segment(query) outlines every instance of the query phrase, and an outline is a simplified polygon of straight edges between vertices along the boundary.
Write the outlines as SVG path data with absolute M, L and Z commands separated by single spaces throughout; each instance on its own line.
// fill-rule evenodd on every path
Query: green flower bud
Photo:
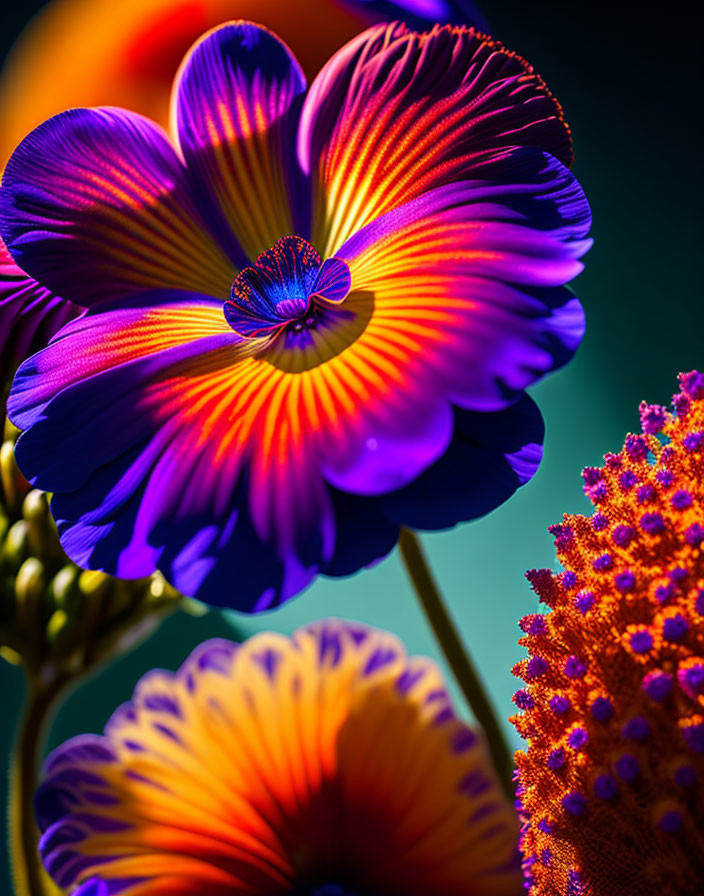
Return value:
M 9 663 L 13 665 L 22 665 L 22 655 L 6 644 L 2 644 L 0 647 L 0 656 Z
M 168 605 L 177 600 L 181 609 L 186 610 L 190 600 L 181 596 L 177 590 L 170 585 L 160 572 L 156 571 L 148 581 L 142 595 L 142 600 L 146 610 L 164 605 Z
M 29 550 L 28 529 L 26 521 L 19 520 L 10 527 L 0 550 L 0 570 L 9 572 L 16 573 L 28 555 Z
M 17 486 L 17 470 L 14 457 L 14 447 L 12 443 L 5 441 L 0 448 L 0 482 L 2 486 L 3 496 L 5 505 L 9 508 L 14 508 L 17 504 L 19 500 L 19 490 Z
M 59 653 L 63 653 L 70 645 L 73 633 L 73 627 L 71 617 L 62 609 L 57 609 L 50 618 L 46 628 L 47 638 L 53 649 Z
M 3 442 L 9 442 L 14 445 L 20 433 L 20 430 L 12 424 L 9 418 L 5 417 L 4 421 Z
M 80 570 L 75 564 L 69 563 L 59 570 L 50 583 L 48 592 L 55 608 L 65 610 L 68 614 L 78 615 L 84 600 L 84 596 L 78 585 Z
M 18 600 L 23 603 L 30 602 L 37 602 L 41 596 L 44 590 L 45 581 L 43 564 L 38 558 L 29 556 L 22 564 L 15 578 L 15 593 Z
M 30 633 L 44 625 L 41 617 L 42 599 L 45 588 L 45 582 L 44 567 L 40 560 L 35 557 L 28 557 L 21 566 L 15 579 L 15 593 L 18 621 L 21 627 Z
M 147 636 L 167 613 L 188 604 L 159 574 L 138 580 L 117 580 L 100 571 L 82 570 L 67 557 L 61 546 L 46 494 L 30 487 L 18 469 L 14 456 L 14 444 L 18 432 L 11 424 L 5 423 L 5 440 L 0 449 L 0 656 L 11 662 L 21 661 L 30 676 L 42 675 L 49 669 L 70 677 L 76 677 Z
M 53 555 L 58 555 L 60 548 L 55 523 L 50 513 L 48 496 L 39 490 L 33 489 L 25 496 L 22 506 L 22 515 L 27 524 L 30 549 L 34 555 L 47 557 Z

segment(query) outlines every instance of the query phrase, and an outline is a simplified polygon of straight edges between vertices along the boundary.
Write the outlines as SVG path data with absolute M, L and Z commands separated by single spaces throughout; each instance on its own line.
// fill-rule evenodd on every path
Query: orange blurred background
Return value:
M 184 53 L 204 31 L 229 19 L 247 19 L 269 27 L 290 45 L 310 80 L 332 53 L 366 26 L 381 18 L 371 10 L 353 11 L 337 0 L 54 0 L 46 5 L 24 29 L 8 56 L 0 80 L 0 170 L 14 148 L 31 129 L 55 113 L 74 106 L 115 105 L 138 111 L 166 125 L 172 80 Z

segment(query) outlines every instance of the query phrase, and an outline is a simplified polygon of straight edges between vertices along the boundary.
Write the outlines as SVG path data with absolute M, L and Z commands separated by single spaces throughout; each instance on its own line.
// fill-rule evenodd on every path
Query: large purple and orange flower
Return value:
M 76 106 L 108 105 L 124 107 L 145 114 L 158 123 L 167 124 L 169 100 L 174 74 L 185 52 L 202 33 L 230 18 L 255 16 L 257 21 L 273 29 L 292 47 L 304 71 L 314 76 L 330 55 L 360 31 L 386 17 L 398 18 L 420 29 L 439 22 L 479 25 L 484 21 L 472 0 L 337 0 L 249 0 L 121 0 L 119 17 L 115 17 L 114 0 L 52 0 L 34 17 L 13 48 L 0 76 L 0 168 L 4 166 L 14 148 L 28 132 L 52 115 Z M 0 240 L 0 395 L 22 360 L 44 347 L 63 324 L 84 310 L 50 293 L 16 266 Z
M 239 645 L 219 640 L 203 643 L 175 675 L 157 670 L 140 681 L 132 700 L 113 715 L 103 736 L 82 735 L 60 746 L 47 760 L 47 779 L 36 795 L 37 816 L 43 835 L 39 848 L 47 870 L 62 888 L 77 886 L 81 896 L 200 896 L 300 894 L 310 896 L 515 896 L 522 891 L 515 814 L 504 798 L 480 738 L 455 716 L 438 670 L 430 660 L 408 657 L 396 637 L 361 625 L 327 621 L 297 631 L 292 638 L 266 633 Z
M 571 142 L 558 105 L 524 60 L 470 28 L 442 26 L 420 35 L 398 24 L 373 27 L 333 56 L 307 92 L 304 75 L 288 48 L 263 27 L 233 22 L 210 32 L 191 49 L 178 74 L 173 96 L 173 145 L 153 122 L 119 109 L 77 109 L 52 118 L 25 139 L 8 164 L 0 193 L 0 231 L 17 263 L 50 290 L 90 309 L 19 369 L 9 403 L 9 415 L 24 432 L 17 445 L 18 462 L 34 485 L 54 493 L 53 508 L 65 550 L 78 564 L 130 578 L 158 569 L 182 592 L 256 611 L 268 608 L 300 591 L 316 574 L 343 575 L 377 559 L 393 547 L 401 525 L 440 529 L 488 512 L 533 475 L 540 458 L 543 422 L 523 389 L 570 358 L 584 332 L 581 306 L 564 284 L 580 272 L 590 217 L 585 197 L 569 170 Z

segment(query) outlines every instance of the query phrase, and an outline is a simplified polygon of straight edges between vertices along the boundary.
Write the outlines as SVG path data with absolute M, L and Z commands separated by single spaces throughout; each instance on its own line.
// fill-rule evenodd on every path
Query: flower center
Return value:
M 264 339 L 269 343 L 280 334 L 286 334 L 287 347 L 293 347 L 297 343 L 308 344 L 311 331 L 318 327 L 324 314 L 345 300 L 350 290 L 350 273 L 347 264 L 339 258 L 330 258 L 323 262 L 314 247 L 305 240 L 295 236 L 286 236 L 259 256 L 254 266 L 243 269 L 234 281 L 230 297 L 224 304 L 224 314 L 229 326 L 244 339 Z

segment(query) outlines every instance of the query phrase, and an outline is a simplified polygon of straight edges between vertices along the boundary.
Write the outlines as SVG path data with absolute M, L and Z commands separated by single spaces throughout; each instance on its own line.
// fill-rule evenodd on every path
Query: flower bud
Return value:
M 56 653 L 63 653 L 70 644 L 72 632 L 72 621 L 70 616 L 62 609 L 57 609 L 50 618 L 46 628 L 47 639 Z
M 26 521 L 20 519 L 10 527 L 0 550 L 0 569 L 12 573 L 16 573 L 28 555 L 29 548 L 28 541 L 28 527 Z
M 42 675 L 48 665 L 70 676 L 80 675 L 96 664 L 144 639 L 168 612 L 185 605 L 180 595 L 158 574 L 152 577 L 126 581 L 115 579 L 100 571 L 82 570 L 66 556 L 61 546 L 46 494 L 29 486 L 20 473 L 14 458 L 14 442 L 18 432 L 9 424 L 5 424 L 5 440 L 0 449 L 0 656 L 12 663 L 22 663 L 30 676 Z

